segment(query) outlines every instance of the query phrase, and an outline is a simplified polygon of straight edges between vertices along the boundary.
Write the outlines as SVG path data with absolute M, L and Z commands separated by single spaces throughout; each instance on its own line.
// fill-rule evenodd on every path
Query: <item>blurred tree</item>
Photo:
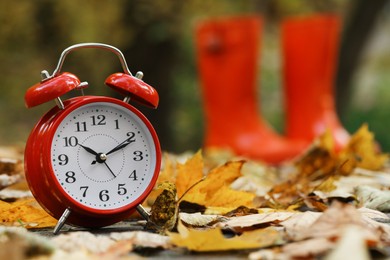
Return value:
M 365 47 L 370 37 L 378 17 L 378 16 L 388 2 L 388 0 L 378 0 L 374 1 L 364 0 L 354 0 L 346 22 L 341 44 L 339 58 L 339 66 L 336 81 L 337 109 L 341 117 L 341 118 L 345 117 L 345 113 L 350 101 L 352 86 L 351 81 L 354 75 L 354 73 L 357 69 Z
M 143 80 L 158 90 L 160 97 L 160 106 L 156 111 L 140 108 L 153 123 L 160 138 L 161 144 L 164 150 L 175 150 L 175 142 L 171 141 L 175 138 L 172 134 L 171 117 L 175 108 L 174 85 L 175 69 L 179 63 L 180 57 L 178 45 L 179 33 L 177 29 L 177 25 L 180 21 L 183 6 L 187 3 L 180 1 L 158 1 L 149 0 L 145 1 L 129 1 L 124 3 L 122 16 L 123 22 L 123 26 L 132 30 L 132 40 L 126 42 L 123 46 L 122 50 L 137 70 L 141 70 L 145 76 Z
M 0 110 L 5 111 L 0 116 L 0 145 L 8 144 L 23 143 L 32 127 L 43 113 L 53 106 L 52 102 L 27 110 L 24 106 L 23 96 L 27 88 L 40 80 L 39 72 L 43 69 L 53 72 L 61 51 L 73 44 L 83 42 L 103 42 L 117 47 L 123 51 L 133 74 L 140 70 L 145 73 L 145 81 L 157 89 L 161 97 L 159 108 L 155 111 L 142 109 L 151 120 L 161 138 L 163 149 L 175 152 L 198 149 L 202 145 L 203 125 L 202 102 L 196 68 L 196 56 L 193 45 L 194 30 L 198 21 L 204 19 L 216 19 L 221 16 L 259 13 L 265 17 L 262 53 L 260 59 L 264 65 L 259 68 L 261 91 L 263 111 L 281 110 L 281 100 L 273 97 L 280 92 L 280 84 L 278 23 L 281 18 L 288 15 L 296 15 L 320 11 L 324 12 L 331 11 L 358 17 L 349 12 L 352 7 L 369 1 L 333 0 L 276 0 L 248 0 L 244 1 L 228 0 L 189 0 L 184 2 L 164 0 L 154 1 L 150 0 L 138 1 L 132 0 L 62 1 L 48 0 L 22 1 L 0 0 L 0 74 L 2 81 L 0 100 Z M 85 93 L 91 95 L 117 95 L 103 85 L 104 78 L 114 72 L 121 71 L 117 58 L 110 53 L 93 50 L 87 50 L 69 54 L 62 71 L 70 71 L 91 84 Z M 280 113 L 270 113 L 270 121 L 274 124 L 275 118 L 283 118 Z M 370 1 L 370 5 L 377 5 L 385 0 Z M 356 44 L 363 40 L 354 40 Z

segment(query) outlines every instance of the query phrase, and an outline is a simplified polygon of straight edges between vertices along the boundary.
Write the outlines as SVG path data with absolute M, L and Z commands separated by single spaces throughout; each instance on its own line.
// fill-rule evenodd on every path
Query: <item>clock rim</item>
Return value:
M 31 178 L 27 178 L 29 186 L 34 186 L 32 190 L 34 196 L 41 205 L 54 217 L 59 219 L 66 208 L 70 208 L 72 212 L 69 218 L 70 223 L 81 226 L 104 226 L 115 223 L 131 215 L 134 211 L 137 205 L 141 204 L 147 197 L 153 189 L 159 175 L 161 164 L 161 149 L 159 140 L 157 134 L 149 120 L 136 108 L 131 105 L 120 100 L 109 97 L 95 96 L 81 96 L 64 101 L 65 109 L 61 110 L 55 107 L 42 117 L 33 130 L 27 142 L 25 155 L 25 168 L 27 169 L 29 164 L 33 158 L 26 158 L 28 151 L 33 152 L 32 157 L 39 155 L 39 164 L 32 162 L 34 170 L 41 169 L 45 186 L 39 185 L 39 181 Z M 113 209 L 97 209 L 86 206 L 80 203 L 69 195 L 62 187 L 56 177 L 51 162 L 51 147 L 55 132 L 63 120 L 73 111 L 85 105 L 100 102 L 104 102 L 116 104 L 129 110 L 138 116 L 148 129 L 152 137 L 156 156 L 155 161 L 156 163 L 152 178 L 146 189 L 132 203 Z M 42 197 L 46 195 L 52 194 L 52 199 L 47 199 Z M 46 141 L 39 144 L 39 138 Z M 96 220 L 100 223 L 91 223 L 91 220 Z M 41 186 L 39 192 L 35 186 Z M 26 170 L 26 177 L 29 175 Z M 40 154 L 37 150 L 41 150 Z

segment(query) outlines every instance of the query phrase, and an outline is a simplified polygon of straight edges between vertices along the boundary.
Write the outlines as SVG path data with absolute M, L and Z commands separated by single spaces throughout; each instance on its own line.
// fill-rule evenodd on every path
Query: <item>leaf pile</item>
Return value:
M 353 259 L 370 259 L 372 248 L 387 258 L 390 245 L 390 218 L 383 212 L 390 212 L 390 175 L 387 167 L 388 155 L 380 152 L 372 134 L 364 124 L 352 137 L 348 145 L 340 151 L 335 151 L 331 134 L 327 133 L 317 139 L 301 157 L 278 167 L 269 166 L 261 162 L 248 161 L 241 158 L 227 157 L 224 151 L 219 154 L 199 151 L 192 155 L 179 155 L 165 154 L 162 169 L 155 189 L 144 203 L 144 207 L 151 207 L 151 217 L 145 226 L 148 231 L 137 231 L 96 235 L 89 232 L 71 232 L 52 238 L 43 238 L 51 250 L 44 250 L 40 258 L 82 259 L 138 257 L 137 252 L 142 248 L 156 254 L 162 250 L 170 250 L 175 255 L 186 255 L 192 252 L 228 254 L 237 249 L 251 259 L 287 259 L 300 258 Z M 9 226 L 18 226 L 21 230 L 53 226 L 57 223 L 30 197 L 10 202 L 0 201 L 0 248 L 4 258 L 10 257 L 11 252 L 6 249 L 16 236 L 25 244 L 30 244 L 29 232 L 20 234 Z

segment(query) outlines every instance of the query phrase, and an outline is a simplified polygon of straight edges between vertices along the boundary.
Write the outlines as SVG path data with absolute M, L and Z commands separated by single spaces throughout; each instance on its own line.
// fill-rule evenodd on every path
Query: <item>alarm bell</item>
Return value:
M 157 108 L 159 101 L 159 97 L 156 90 L 142 80 L 143 72 L 138 72 L 135 77 L 132 75 L 128 68 L 125 58 L 120 50 L 110 45 L 98 43 L 84 43 L 71 46 L 64 50 L 61 55 L 57 66 L 51 77 L 47 71 L 42 71 L 42 81 L 34 85 L 28 89 L 25 95 L 25 105 L 29 108 L 45 103 L 52 100 L 55 100 L 58 106 L 62 109 L 64 108 L 60 96 L 61 96 L 75 89 L 80 89 L 82 90 L 88 86 L 88 82 L 82 82 L 73 74 L 68 72 L 60 73 L 64 61 L 67 54 L 74 50 L 84 48 L 97 48 L 109 50 L 117 55 L 124 71 L 123 73 L 116 73 L 111 75 L 105 80 L 105 84 L 114 90 L 125 96 L 123 101 L 128 102 L 132 99 L 143 105 L 153 108 Z
M 142 104 L 152 108 L 157 108 L 159 100 L 158 92 L 152 87 L 141 80 L 141 74 L 137 73 L 136 77 L 127 74 L 121 73 L 116 73 L 111 75 L 106 79 L 105 84 L 120 93 L 127 97 L 132 97 L 136 101 Z

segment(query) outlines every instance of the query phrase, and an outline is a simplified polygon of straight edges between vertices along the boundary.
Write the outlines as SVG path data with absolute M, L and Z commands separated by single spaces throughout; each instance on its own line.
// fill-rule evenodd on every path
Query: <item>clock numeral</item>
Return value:
M 135 157 L 133 158 L 135 162 L 136 161 L 142 161 L 143 159 L 143 152 L 141 151 L 134 151 L 133 153 Z
M 59 164 L 59 165 L 63 166 L 67 164 L 69 161 L 69 159 L 67 155 L 65 154 L 61 154 L 58 156 Z
M 109 199 L 108 190 L 104 190 L 100 191 L 99 195 L 99 199 L 104 202 L 108 201 Z
M 65 137 L 63 138 L 65 142 L 65 147 L 70 147 L 68 146 L 74 147 L 78 145 L 78 140 L 75 136 L 71 136 L 69 137 Z
M 128 132 L 127 135 L 129 137 L 128 140 L 130 142 L 135 142 L 136 141 L 135 138 L 135 133 L 133 132 Z
M 92 116 L 91 115 L 92 120 L 92 124 L 93 126 L 100 125 L 106 125 L 105 119 L 107 118 L 103 115 L 99 115 L 95 116 L 96 115 Z
M 120 129 L 119 126 L 119 121 L 117 118 L 115 121 L 115 129 Z
M 125 195 L 127 193 L 127 189 L 123 186 L 125 186 L 125 184 L 118 184 L 118 194 L 121 195 Z
M 76 122 L 75 125 L 76 123 L 77 132 L 87 132 L 86 122 Z
M 66 172 L 66 177 L 65 181 L 68 183 L 74 183 L 76 180 L 75 176 L 75 172 L 71 171 Z
M 129 178 L 132 178 L 135 182 L 137 179 L 137 177 L 136 170 L 134 170 L 130 173 Z
M 82 186 L 81 185 L 80 190 L 84 191 L 83 192 L 82 196 L 85 197 L 86 197 L 87 189 L 88 191 L 89 186 Z

